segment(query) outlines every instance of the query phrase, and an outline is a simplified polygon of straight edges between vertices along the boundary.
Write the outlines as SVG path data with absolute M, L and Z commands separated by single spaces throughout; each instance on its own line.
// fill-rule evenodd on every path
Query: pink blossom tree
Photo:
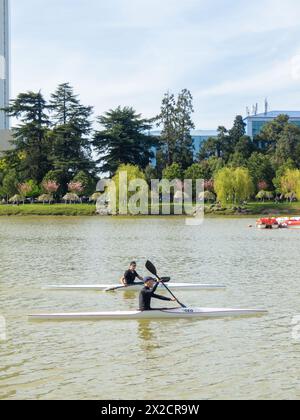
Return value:
M 204 189 L 205 191 L 214 192 L 214 180 L 212 179 L 210 180 L 205 180 L 204 185 Z
M 262 180 L 258 183 L 258 190 L 261 191 L 267 191 L 268 187 L 268 183 L 266 181 Z
M 75 194 L 80 195 L 83 193 L 84 189 L 84 187 L 82 183 L 80 182 L 73 181 L 68 184 L 68 189 L 71 193 Z
M 46 193 L 51 194 L 55 194 L 58 190 L 60 186 L 56 181 L 52 181 L 50 180 L 48 181 L 44 181 L 42 185 L 42 186 Z
M 25 203 L 25 199 L 32 191 L 32 185 L 28 183 L 22 183 L 18 184 L 17 188 L 23 200 L 23 204 Z

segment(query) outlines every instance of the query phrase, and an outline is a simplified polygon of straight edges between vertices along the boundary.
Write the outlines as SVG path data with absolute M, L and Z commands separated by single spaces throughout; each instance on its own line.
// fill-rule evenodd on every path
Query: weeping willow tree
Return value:
M 215 190 L 217 194 L 218 200 L 225 206 L 228 204 L 238 203 L 243 201 L 249 198 L 254 192 L 254 185 L 248 169 L 240 167 L 236 168 L 225 167 L 218 172 L 215 177 Z
M 296 196 L 299 201 L 300 199 L 300 170 L 296 169 L 288 169 L 285 173 L 281 178 L 281 191 L 286 197 L 291 196 Z

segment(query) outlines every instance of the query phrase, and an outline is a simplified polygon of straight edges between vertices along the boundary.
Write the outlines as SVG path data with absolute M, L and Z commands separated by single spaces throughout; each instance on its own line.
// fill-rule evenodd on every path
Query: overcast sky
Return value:
M 163 93 L 168 90 L 177 92 L 185 87 L 193 92 L 195 111 L 194 120 L 198 129 L 214 129 L 219 125 L 230 126 L 235 114 L 245 114 L 246 106 L 258 102 L 262 111 L 265 96 L 269 98 L 270 108 L 274 110 L 300 110 L 300 4 L 298 0 L 215 0 L 11 0 L 12 18 L 12 95 L 27 90 L 42 90 L 46 96 L 60 83 L 68 81 L 73 85 L 85 104 L 94 106 L 96 115 L 118 105 L 134 107 L 148 118 L 158 113 Z

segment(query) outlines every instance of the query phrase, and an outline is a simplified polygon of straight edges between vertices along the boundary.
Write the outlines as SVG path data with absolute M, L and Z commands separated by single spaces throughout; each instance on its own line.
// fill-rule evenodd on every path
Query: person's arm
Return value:
M 120 280 L 120 283 L 124 286 L 126 286 L 126 284 L 127 286 L 126 281 L 124 276 L 122 276 Z
M 155 294 L 152 294 L 152 298 L 158 299 L 159 300 L 171 302 L 171 301 L 175 301 L 175 299 L 170 298 Z
M 143 277 L 141 276 L 136 272 L 136 277 L 141 281 L 143 281 Z

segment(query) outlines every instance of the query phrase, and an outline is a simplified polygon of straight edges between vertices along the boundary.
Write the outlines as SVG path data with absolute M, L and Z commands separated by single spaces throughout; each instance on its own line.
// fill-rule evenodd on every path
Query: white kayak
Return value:
M 268 313 L 267 311 L 254 309 L 238 309 L 216 308 L 176 308 L 176 309 L 144 311 L 145 312 L 137 311 L 127 311 L 105 312 L 73 313 L 34 314 L 28 316 L 30 320 L 41 321 L 90 321 L 113 320 L 140 320 L 163 319 L 196 319 L 233 317 L 260 316 Z
M 60 291 L 107 291 L 105 292 L 114 291 L 140 291 L 143 285 L 142 283 L 138 283 L 128 287 L 126 287 L 119 285 L 106 284 L 92 285 L 51 285 L 44 288 L 45 290 Z M 227 287 L 221 285 L 209 284 L 183 283 L 167 283 L 165 284 L 172 290 L 212 290 L 224 289 Z M 158 290 L 164 290 L 164 286 L 159 284 Z

